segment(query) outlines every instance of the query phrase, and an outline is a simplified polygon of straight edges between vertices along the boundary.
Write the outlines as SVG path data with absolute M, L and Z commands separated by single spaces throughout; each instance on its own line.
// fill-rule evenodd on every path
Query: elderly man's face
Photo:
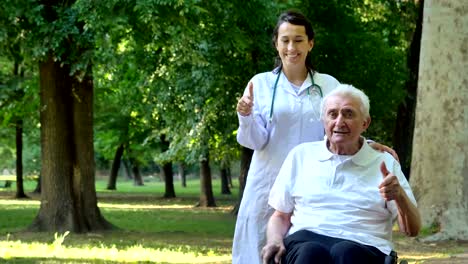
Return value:
M 360 110 L 360 101 L 351 97 L 342 95 L 334 95 L 336 96 L 329 97 L 326 103 L 323 119 L 327 137 L 332 144 L 349 144 L 358 143 L 360 135 L 366 130 L 370 123 L 370 118 L 366 120 Z

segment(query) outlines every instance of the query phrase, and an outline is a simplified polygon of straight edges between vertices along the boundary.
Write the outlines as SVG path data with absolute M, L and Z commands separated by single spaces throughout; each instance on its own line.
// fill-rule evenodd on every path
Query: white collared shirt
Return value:
M 269 204 L 277 210 L 286 213 L 292 213 L 289 235 L 299 230 L 308 230 L 319 234 L 346 239 L 373 246 L 377 248 L 385 254 L 389 254 L 393 247 L 392 242 L 392 231 L 393 221 L 397 216 L 397 209 L 394 201 L 386 203 L 380 195 L 378 186 L 382 182 L 383 177 L 380 171 L 380 165 L 383 160 L 388 170 L 397 176 L 400 183 L 411 201 L 416 205 L 416 201 L 409 185 L 401 170 L 399 163 L 389 153 L 381 153 L 374 150 L 365 142 L 359 151 L 354 155 L 343 159 L 329 151 L 325 140 L 320 142 L 304 143 L 293 149 L 287 157 L 271 190 L 269 200 Z

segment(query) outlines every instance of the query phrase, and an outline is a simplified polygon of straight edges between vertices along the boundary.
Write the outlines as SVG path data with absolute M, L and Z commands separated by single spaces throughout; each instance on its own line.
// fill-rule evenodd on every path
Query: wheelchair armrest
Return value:
M 388 256 L 386 256 L 385 261 L 384 263 L 387 264 L 397 264 L 398 257 L 396 252 L 392 250 Z

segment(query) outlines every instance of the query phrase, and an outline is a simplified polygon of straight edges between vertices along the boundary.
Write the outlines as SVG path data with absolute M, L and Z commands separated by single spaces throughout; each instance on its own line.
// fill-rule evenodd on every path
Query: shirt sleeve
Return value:
M 252 113 L 248 116 L 243 116 L 238 113 L 239 127 L 237 131 L 237 140 L 239 144 L 243 146 L 254 150 L 258 150 L 263 148 L 266 144 L 269 136 L 266 127 L 266 121 L 260 113 L 259 106 L 262 102 L 258 101 L 259 96 L 255 97 L 255 88 L 254 89 L 254 104 Z M 255 87 L 259 87 L 259 84 L 254 77 L 251 81 Z M 244 95 L 248 94 L 248 85 L 244 91 Z
M 276 179 L 270 192 L 269 199 L 269 205 L 276 210 L 285 213 L 292 213 L 294 209 L 294 203 L 293 198 L 291 194 L 291 189 L 294 184 L 295 173 L 295 151 L 291 151 L 288 155 L 283 164 Z

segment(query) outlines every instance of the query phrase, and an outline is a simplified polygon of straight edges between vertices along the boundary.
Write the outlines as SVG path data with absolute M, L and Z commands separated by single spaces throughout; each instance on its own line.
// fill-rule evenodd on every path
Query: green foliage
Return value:
M 38 85 L 37 61 L 49 52 L 53 52 L 56 59 L 71 66 L 72 71 L 79 79 L 92 64 L 95 88 L 95 149 L 98 157 L 111 161 L 118 146 L 122 144 L 126 147 L 125 157 L 132 156 L 141 165 L 183 161 L 188 164 L 196 164 L 208 154 L 217 165 L 228 164 L 239 157 L 239 148 L 235 138 L 237 123 L 235 106 L 248 81 L 255 73 L 272 70 L 275 54 L 271 41 L 272 31 L 279 13 L 290 7 L 295 7 L 305 12 L 314 25 L 316 36 L 313 58 L 317 70 L 332 75 L 342 82 L 352 84 L 366 91 L 371 100 L 372 124 L 367 135 L 377 141 L 390 144 L 398 106 L 405 94 L 403 85 L 407 77 L 406 52 L 411 34 L 414 28 L 415 8 L 411 1 L 355 0 L 274 1 L 258 0 L 251 1 L 155 0 L 64 1 L 50 10 L 36 0 L 4 0 L 0 4 L 0 107 L 1 135 L 9 135 L 1 143 L 0 154 L 8 164 L 13 164 L 13 124 L 17 117 L 25 118 L 25 164 L 29 171 L 38 171 L 39 148 Z M 26 70 L 23 77 L 12 75 L 14 61 L 21 62 Z M 69 42 L 77 46 L 81 55 L 66 52 Z M 162 134 L 171 143 L 166 151 L 160 140 Z
M 316 34 L 315 46 L 313 50 L 313 58 L 318 71 L 330 74 L 337 78 L 340 82 L 351 84 L 360 89 L 364 90 L 371 100 L 371 111 L 372 123 L 366 136 L 385 144 L 391 144 L 396 120 L 396 112 L 405 95 L 404 83 L 408 78 L 408 70 L 406 66 L 406 55 L 409 44 L 411 33 L 414 29 L 416 14 L 416 6 L 410 1 L 388 1 L 380 0 L 356 1 L 352 0 L 340 1 L 315 0 L 296 3 L 300 9 L 304 10 L 315 28 Z M 311 6 L 315 8 L 305 8 Z

